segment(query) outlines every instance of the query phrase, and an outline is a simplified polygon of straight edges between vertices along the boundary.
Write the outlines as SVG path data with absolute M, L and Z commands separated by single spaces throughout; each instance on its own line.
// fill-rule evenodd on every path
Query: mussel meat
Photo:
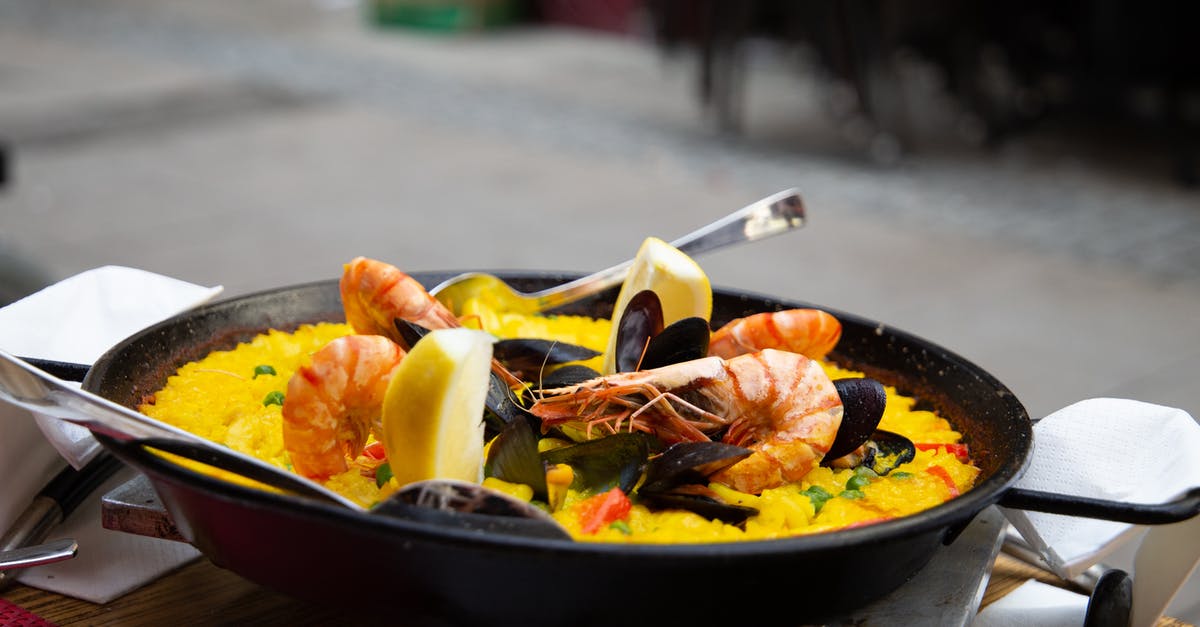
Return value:
M 860 465 L 867 467 L 879 475 L 886 475 L 902 464 L 912 461 L 915 457 L 916 449 L 914 443 L 902 435 L 883 430 L 876 430 L 865 444 L 865 451 Z

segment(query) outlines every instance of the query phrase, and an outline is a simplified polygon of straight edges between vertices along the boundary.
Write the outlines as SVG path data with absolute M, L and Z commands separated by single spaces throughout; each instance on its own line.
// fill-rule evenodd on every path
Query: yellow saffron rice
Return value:
M 591 495 L 571 491 L 554 515 L 579 541 L 662 543 L 730 541 L 773 538 L 826 531 L 899 517 L 932 507 L 972 488 L 980 470 L 954 453 L 962 437 L 948 422 L 932 412 L 914 409 L 915 400 L 887 387 L 888 401 L 879 428 L 900 434 L 920 445 L 915 458 L 887 475 L 861 480 L 854 470 L 818 467 L 799 483 L 765 491 L 760 495 L 744 494 L 715 483 L 709 486 L 729 503 L 756 508 L 760 512 L 739 527 L 683 511 L 651 511 L 636 503 L 621 524 L 605 527 L 593 534 L 582 531 L 578 504 Z M 325 323 L 302 326 L 292 334 L 272 330 L 230 350 L 217 352 L 180 368 L 141 410 L 150 416 L 284 468 L 291 468 L 281 435 L 281 400 L 291 374 L 329 340 L 353 332 L 346 324 Z M 501 338 L 523 337 L 559 340 L 603 351 L 611 323 L 577 316 L 526 316 L 493 312 L 478 303 L 466 304 L 466 325 L 484 329 Z M 398 487 L 390 483 L 377 488 L 372 463 L 353 463 L 350 470 L 325 482 L 329 487 L 368 507 Z M 488 478 L 486 484 L 529 500 L 531 489 Z M 831 378 L 862 376 L 827 363 L 823 365 Z M 832 497 L 825 500 L 809 497 L 814 485 Z M 598 369 L 600 357 L 584 364 Z

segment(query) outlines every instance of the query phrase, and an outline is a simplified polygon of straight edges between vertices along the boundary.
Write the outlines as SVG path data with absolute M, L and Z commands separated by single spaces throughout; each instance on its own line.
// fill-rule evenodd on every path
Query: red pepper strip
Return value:
M 956 456 L 958 460 L 965 463 L 969 462 L 969 452 L 967 444 L 963 443 L 915 443 L 914 446 L 920 450 L 927 450 L 942 449 Z
M 926 470 L 930 473 L 940 478 L 947 486 L 949 490 L 951 498 L 959 496 L 960 493 L 957 486 L 952 478 L 949 474 L 943 467 L 936 465 L 931 465 Z
M 364 455 L 374 460 L 382 460 L 386 459 L 386 453 L 383 444 L 379 440 L 366 446 L 363 450 Z
M 615 487 L 606 492 L 589 498 L 579 504 L 581 526 L 584 532 L 594 534 L 602 528 L 617 520 L 623 519 L 629 512 L 631 508 L 631 502 L 620 488 Z

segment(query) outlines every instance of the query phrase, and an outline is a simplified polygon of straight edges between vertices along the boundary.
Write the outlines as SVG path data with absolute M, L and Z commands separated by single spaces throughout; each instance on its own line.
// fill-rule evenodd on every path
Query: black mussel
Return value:
M 548 464 L 566 464 L 572 467 L 575 474 L 574 487 L 599 493 L 616 486 L 629 494 L 640 479 L 651 451 L 659 446 L 654 437 L 641 432 L 615 434 L 543 452 L 542 459 Z
M 640 495 L 650 492 L 663 492 L 680 485 L 703 483 L 707 482 L 707 477 L 749 456 L 753 451 L 749 449 L 719 442 L 681 442 L 672 445 L 660 454 L 651 458 L 647 463 L 645 480 L 639 491 Z
M 599 372 L 586 366 L 578 364 L 569 364 L 554 370 L 538 379 L 531 381 L 536 387 L 535 389 L 553 389 L 575 385 L 601 376 Z
M 842 420 L 834 441 L 823 459 L 830 461 L 844 456 L 856 450 L 871 437 L 882 417 L 887 398 L 885 389 L 880 382 L 869 378 L 844 378 L 833 381 L 843 405 L 844 410 Z
M 490 533 L 504 533 L 529 537 L 553 539 L 570 539 L 569 533 L 548 514 L 534 505 L 473 483 L 458 481 L 438 479 L 408 484 L 370 510 L 372 514 L 422 522 L 442 527 L 452 527 Z
M 876 430 L 866 443 L 864 456 L 860 465 L 867 467 L 879 475 L 886 475 L 897 467 L 914 459 L 916 450 L 914 443 L 902 435 L 883 430 Z
M 546 469 L 538 450 L 538 439 L 533 427 L 527 420 L 511 420 L 491 442 L 485 462 L 485 476 L 495 477 L 508 482 L 528 485 L 533 489 L 534 498 L 545 501 L 547 497 Z
M 493 371 L 489 378 L 489 385 L 485 401 L 485 435 L 490 438 L 502 431 L 505 425 L 519 419 L 533 423 L 537 420 L 526 408 L 501 377 Z
M 399 337 L 398 343 L 406 350 L 411 350 L 414 345 L 425 335 L 429 333 L 430 329 L 396 317 L 393 322 Z
M 640 368 L 646 370 L 706 357 L 708 353 L 711 332 L 708 321 L 700 317 L 690 317 L 676 321 L 651 338 L 645 352 Z
M 634 295 L 629 301 L 619 319 L 615 349 L 614 361 L 617 372 L 636 371 L 640 366 L 649 341 L 663 330 L 664 320 L 661 302 L 657 294 L 651 290 L 644 290 Z
M 547 366 L 554 366 L 569 362 L 586 360 L 597 356 L 602 353 L 586 347 L 568 343 L 529 338 L 498 340 L 493 346 L 493 355 L 498 361 L 521 379 L 529 381 L 536 381 Z
M 645 493 L 639 491 L 639 502 L 651 510 L 678 509 L 690 511 L 712 520 L 719 520 L 732 525 L 741 526 L 749 517 L 758 514 L 758 509 L 728 503 L 720 499 L 714 492 L 703 486 L 683 486 L 672 491 Z

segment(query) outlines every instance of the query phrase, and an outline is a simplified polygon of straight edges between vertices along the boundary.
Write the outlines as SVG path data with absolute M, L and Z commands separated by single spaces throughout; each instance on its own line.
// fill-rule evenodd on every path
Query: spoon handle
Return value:
M 805 225 L 806 211 L 798 189 L 792 188 L 763 198 L 670 243 L 690 257 L 738 243 L 754 241 L 786 232 Z M 537 299 L 537 311 L 543 311 L 562 306 L 621 283 L 632 265 L 630 260 L 582 278 L 548 289 L 532 293 L 530 296 Z
M 0 349 L 0 399 L 22 408 L 86 427 L 94 433 L 108 436 L 114 440 L 112 446 L 128 448 L 147 446 L 203 463 L 290 492 L 341 504 L 354 509 L 362 509 L 350 500 L 318 483 L 235 450 L 215 443 L 179 428 L 158 421 L 90 392 L 68 386 L 59 379 Z

